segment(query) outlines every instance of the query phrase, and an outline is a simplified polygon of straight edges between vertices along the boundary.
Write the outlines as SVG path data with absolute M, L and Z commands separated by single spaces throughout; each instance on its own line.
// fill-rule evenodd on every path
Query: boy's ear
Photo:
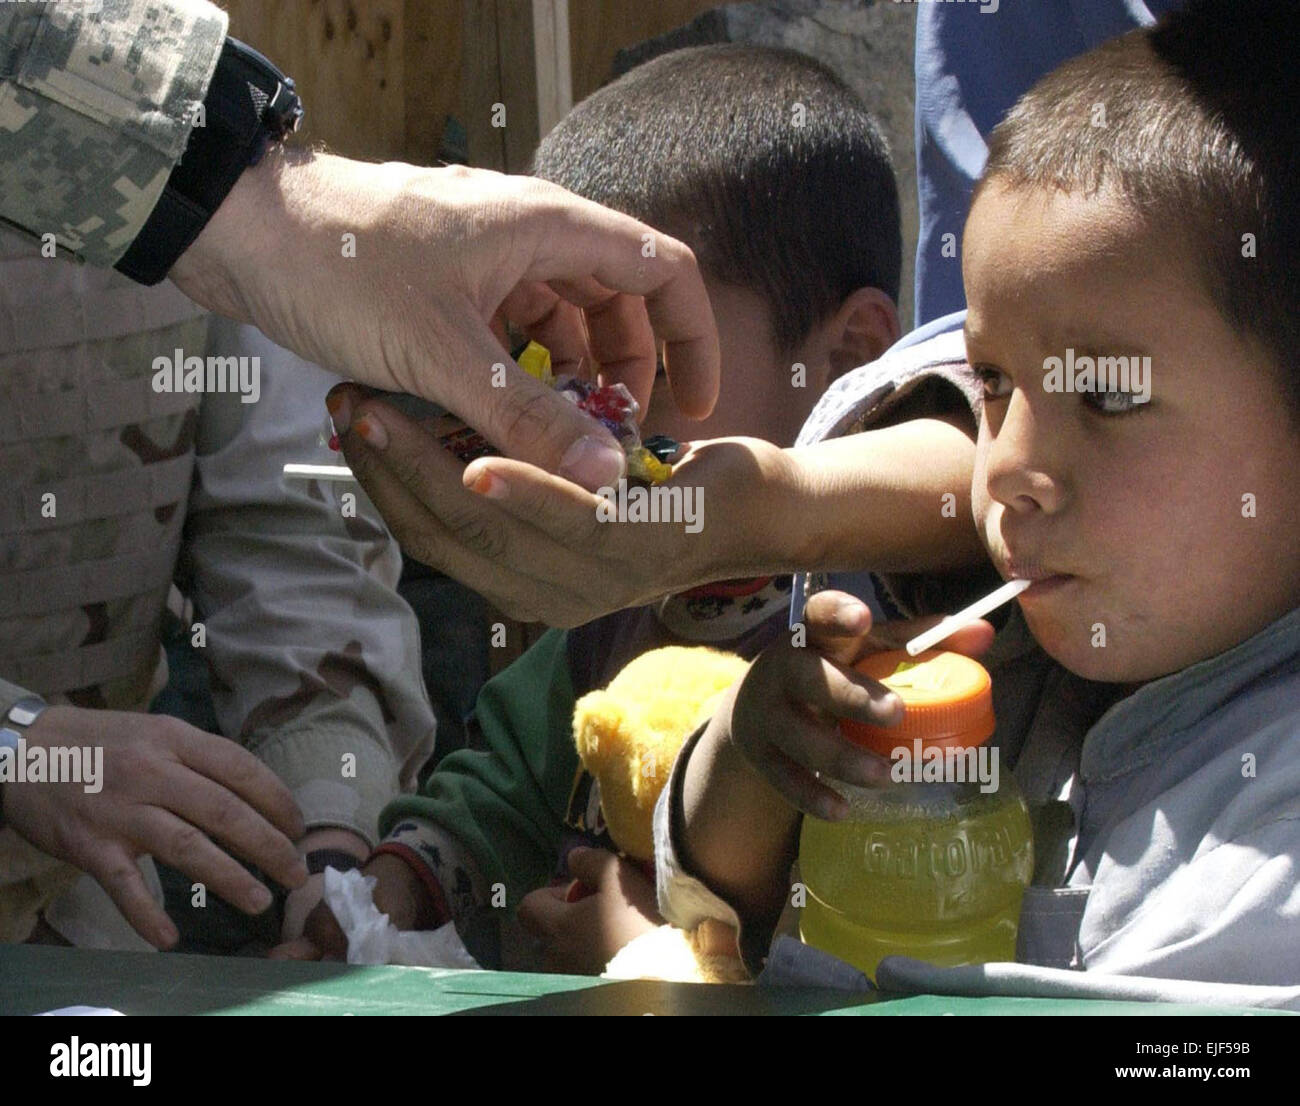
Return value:
M 864 287 L 856 290 L 846 297 L 824 328 L 830 367 L 830 381 L 855 368 L 874 360 L 897 341 L 901 334 L 901 327 L 895 303 L 885 292 L 873 287 Z

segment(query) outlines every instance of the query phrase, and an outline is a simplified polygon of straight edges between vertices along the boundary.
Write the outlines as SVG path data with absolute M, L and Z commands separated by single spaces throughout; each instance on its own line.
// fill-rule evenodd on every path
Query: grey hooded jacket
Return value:
M 1116 702 L 1113 690 L 1078 678 L 1048 657 L 1032 638 L 1016 607 L 984 660 L 993 678 L 998 744 L 1034 812 L 1036 869 L 1021 918 L 1017 964 L 940 969 L 895 957 L 882 964 L 879 981 L 894 988 L 963 994 L 1032 994 L 1203 1001 L 1300 1009 L 1300 610 L 1294 610 L 1226 652 L 1154 681 Z M 958 329 L 890 354 L 837 380 L 807 422 L 800 444 L 880 424 L 908 394 L 941 379 L 978 404 Z M 746 928 L 733 909 L 682 867 L 669 831 L 688 744 L 655 813 L 660 908 L 670 921 L 689 928 L 709 916 Z M 802 580 L 795 589 L 806 594 L 818 582 Z

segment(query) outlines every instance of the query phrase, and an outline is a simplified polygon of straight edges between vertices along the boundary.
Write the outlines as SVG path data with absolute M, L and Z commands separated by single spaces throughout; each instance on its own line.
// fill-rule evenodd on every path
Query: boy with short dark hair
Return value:
M 897 301 L 901 260 L 901 237 L 897 188 L 886 143 L 878 126 L 843 82 L 821 62 L 789 50 L 725 44 L 673 51 L 638 67 L 586 99 L 547 136 L 534 156 L 533 173 L 583 196 L 637 217 L 690 243 L 701 265 L 716 281 L 757 290 L 779 314 L 771 320 L 773 345 L 788 355 L 857 288 L 876 288 Z
M 1037 871 L 1022 912 L 1018 960 L 1040 966 L 1238 985 L 1234 1001 L 1300 1006 L 1300 518 L 1300 376 L 1292 366 L 1300 341 L 1300 157 L 1295 140 L 1298 30 L 1287 4 L 1241 0 L 1232 5 L 1194 2 L 1153 29 L 1129 34 L 1065 64 L 1025 95 L 995 132 L 965 230 L 964 273 L 969 304 L 964 337 L 949 334 L 845 377 L 810 420 L 812 437 L 852 422 L 869 426 L 888 411 L 890 389 L 973 371 L 985 386 L 972 497 L 983 542 L 1003 576 L 1032 579 L 986 653 L 999 722 L 994 738 L 1036 811 Z M 656 814 L 660 908 L 680 926 L 711 916 L 742 927 L 745 958 L 757 968 L 786 900 L 802 814 L 841 819 L 848 808 L 818 774 L 862 786 L 887 786 L 890 765 L 840 739 L 835 716 L 887 723 L 898 716 L 895 698 L 847 667 L 872 648 L 860 606 L 829 593 L 811 600 L 806 615 L 815 650 L 773 646 L 680 756 Z M 1098 367 L 1149 357 L 1149 396 Z M 962 975 L 962 986 L 1005 987 L 1012 974 L 996 966 Z M 938 969 L 920 973 L 929 988 L 956 986 Z M 989 645 L 987 626 L 960 644 L 975 651 Z M 1065 362 L 1079 368 L 1066 387 L 1056 370 Z

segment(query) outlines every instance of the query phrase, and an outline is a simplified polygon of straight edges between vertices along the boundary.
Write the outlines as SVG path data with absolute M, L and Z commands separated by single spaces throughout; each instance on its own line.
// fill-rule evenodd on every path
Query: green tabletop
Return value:
M 132 1015 L 212 1014 L 217 1015 L 672 1014 L 1049 1015 L 1184 1014 L 1239 1013 L 1244 1011 L 1136 1003 L 1008 998 L 983 998 L 856 996 L 826 990 L 609 981 L 587 977 L 269 961 L 233 957 L 113 952 L 20 945 L 0 947 L 0 1015 L 27 1015 L 73 1005 L 107 1007 Z

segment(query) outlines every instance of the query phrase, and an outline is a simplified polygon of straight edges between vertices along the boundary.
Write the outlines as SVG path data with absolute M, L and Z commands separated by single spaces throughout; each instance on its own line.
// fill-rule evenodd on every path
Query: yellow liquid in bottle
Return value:
M 806 943 L 833 954 L 874 977 L 878 963 L 885 955 L 900 954 L 943 966 L 1015 959 L 1016 935 L 1023 891 L 1033 873 L 1032 838 L 1027 808 L 1017 792 L 1008 788 L 984 796 L 973 786 L 935 792 L 932 784 L 902 785 L 917 801 L 900 793 L 866 799 L 850 820 L 832 823 L 805 816 L 800 843 L 800 869 L 808 895 L 800 920 L 800 936 Z

